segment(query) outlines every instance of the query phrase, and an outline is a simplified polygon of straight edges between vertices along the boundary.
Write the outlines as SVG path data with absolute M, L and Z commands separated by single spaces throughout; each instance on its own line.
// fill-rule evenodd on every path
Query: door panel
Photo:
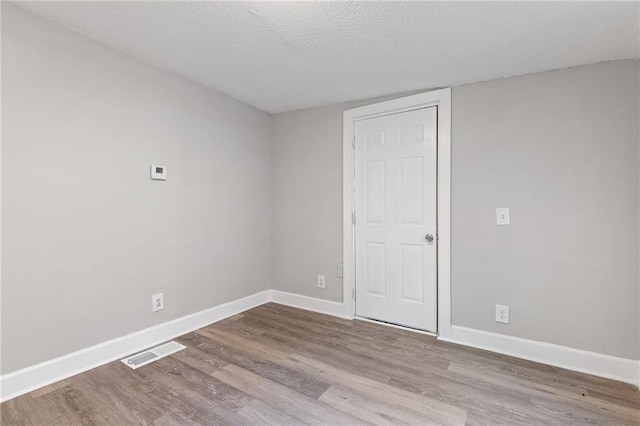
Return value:
M 357 121 L 355 127 L 356 149 L 356 230 L 356 315 L 430 331 L 436 331 L 436 257 L 437 239 L 431 242 L 425 240 L 426 233 L 436 235 L 436 127 L 437 107 L 431 107 L 413 111 Z
M 401 244 L 401 280 L 401 300 L 420 303 L 424 303 L 424 287 L 423 283 L 424 277 L 424 251 L 422 245 L 408 244 Z
M 367 294 L 370 295 L 386 297 L 387 290 L 386 275 L 386 247 L 384 243 L 374 242 L 367 242 L 366 261 L 366 274 L 365 278 Z
M 386 170 L 384 161 L 370 161 L 365 164 L 365 173 L 364 177 L 365 183 L 366 211 L 367 224 L 384 224 L 386 213 Z
M 400 215 L 400 225 L 422 225 L 423 219 L 424 187 L 423 189 L 423 157 L 413 157 L 411 158 L 404 158 L 400 159 L 400 168 L 401 172 L 400 187 L 400 196 L 401 200 L 400 205 L 401 210 Z

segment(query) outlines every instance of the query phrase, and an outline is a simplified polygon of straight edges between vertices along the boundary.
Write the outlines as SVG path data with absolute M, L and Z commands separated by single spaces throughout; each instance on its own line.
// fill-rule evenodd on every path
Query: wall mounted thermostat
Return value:
M 165 166 L 155 165 L 151 165 L 151 179 L 154 180 L 166 180 L 167 178 L 167 167 Z

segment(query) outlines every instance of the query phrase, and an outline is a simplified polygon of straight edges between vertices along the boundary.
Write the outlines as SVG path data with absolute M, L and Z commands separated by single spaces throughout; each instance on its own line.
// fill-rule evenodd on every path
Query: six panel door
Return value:
M 437 106 L 357 121 L 355 122 L 356 160 L 355 193 L 356 203 L 355 249 L 356 253 L 356 315 L 423 330 L 435 332 L 437 328 L 436 316 L 437 306 L 436 236 L 437 140 Z

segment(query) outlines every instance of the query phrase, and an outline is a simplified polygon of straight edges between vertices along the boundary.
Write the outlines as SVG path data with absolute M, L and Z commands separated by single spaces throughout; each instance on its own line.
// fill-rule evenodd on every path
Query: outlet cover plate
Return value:
M 497 305 L 496 303 L 495 310 L 495 321 L 499 323 L 509 324 L 509 306 L 505 305 Z
M 323 275 L 318 275 L 317 278 L 317 286 L 324 289 L 326 286 L 325 276 Z
M 152 312 L 156 312 L 164 309 L 164 306 L 163 293 L 159 293 L 152 296 Z

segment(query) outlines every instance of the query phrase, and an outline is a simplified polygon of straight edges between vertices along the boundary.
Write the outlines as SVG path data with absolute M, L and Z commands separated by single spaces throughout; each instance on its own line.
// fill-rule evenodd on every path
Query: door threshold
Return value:
M 362 317 L 355 315 L 354 319 L 363 321 L 382 325 L 413 332 L 430 336 L 434 337 L 438 337 L 438 334 L 433 332 L 418 329 L 391 323 L 380 320 L 370 319 L 371 318 Z

